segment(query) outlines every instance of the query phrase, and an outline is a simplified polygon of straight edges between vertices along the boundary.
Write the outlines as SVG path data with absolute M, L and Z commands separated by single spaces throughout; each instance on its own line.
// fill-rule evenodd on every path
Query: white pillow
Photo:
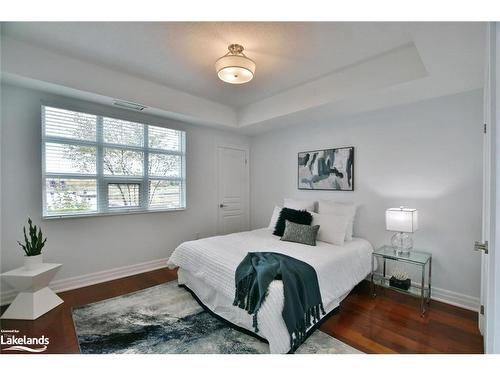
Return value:
M 318 225 L 320 226 L 317 238 L 317 240 L 329 243 L 340 246 L 344 245 L 346 235 L 346 231 L 350 218 L 344 215 L 324 214 L 311 213 L 313 220 L 311 225 Z
M 345 240 L 352 241 L 354 220 L 356 212 L 357 206 L 351 203 L 343 203 L 330 201 L 320 200 L 318 206 L 318 213 L 323 214 L 332 214 L 342 216 L 349 216 L 349 221 L 347 226 Z
M 272 214 L 268 228 L 270 229 L 274 229 L 279 218 L 280 213 L 282 209 L 283 208 L 279 206 L 275 206 L 275 207 Z
M 316 203 L 315 201 L 305 200 L 299 200 L 295 199 L 285 198 L 284 201 L 284 207 L 293 209 L 298 210 L 306 210 L 310 212 L 316 212 L 315 207 Z

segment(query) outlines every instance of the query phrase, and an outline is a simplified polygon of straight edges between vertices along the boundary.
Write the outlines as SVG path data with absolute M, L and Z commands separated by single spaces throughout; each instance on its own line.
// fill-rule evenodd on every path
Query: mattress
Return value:
M 371 255 L 373 248 L 369 242 L 360 238 L 354 238 L 342 246 L 338 246 L 318 241 L 316 247 L 290 242 L 280 241 L 279 237 L 272 235 L 272 229 L 265 228 L 252 231 L 242 232 L 185 242 L 175 249 L 168 261 L 169 268 L 179 267 L 179 283 L 188 286 L 208 308 L 234 324 L 252 331 L 252 316 L 245 311 L 232 305 L 235 293 L 235 269 L 248 252 L 275 252 L 285 254 L 310 264 L 316 270 L 323 302 L 327 313 L 336 308 L 341 300 L 350 290 L 371 272 Z M 259 311 L 259 335 L 269 342 L 271 353 L 287 353 L 290 349 L 290 338 L 281 314 L 284 302 L 282 281 L 276 280 L 270 284 L 267 297 Z

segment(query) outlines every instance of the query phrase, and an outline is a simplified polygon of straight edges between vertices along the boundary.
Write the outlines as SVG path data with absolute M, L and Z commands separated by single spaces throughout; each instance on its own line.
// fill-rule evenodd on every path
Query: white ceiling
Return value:
M 10 39 L 30 44 L 55 53 L 139 78 L 228 107 L 243 122 L 234 126 L 245 126 L 321 106 L 330 102 L 349 99 L 340 95 L 332 96 L 326 84 L 335 84 L 332 90 L 348 92 L 350 100 L 355 100 L 356 95 L 366 95 L 368 89 L 362 84 L 371 78 L 360 76 L 354 67 L 373 62 L 371 73 L 374 77 L 387 75 L 394 71 L 394 61 L 385 65 L 375 65 L 376 59 L 408 46 L 415 51 L 413 60 L 403 62 L 414 66 L 413 71 L 368 87 L 374 92 L 399 85 L 406 91 L 393 97 L 405 97 L 414 100 L 482 87 L 483 73 L 485 23 L 479 23 L 275 23 L 243 22 L 237 23 L 104 23 L 7 23 L 3 24 L 2 34 Z M 214 61 L 224 54 L 230 42 L 244 45 L 246 54 L 257 63 L 255 79 L 244 85 L 230 85 L 219 80 L 214 69 Z M 310 101 L 307 107 L 298 105 L 287 109 L 285 104 L 298 95 Z M 392 99 L 383 106 L 398 104 Z M 358 87 L 358 92 L 353 91 L 352 87 Z
M 357 61 L 410 42 L 411 36 L 402 25 L 386 23 L 210 23 L 10 23 L 5 25 L 4 31 L 6 35 L 51 49 L 55 51 L 125 72 L 234 107 L 241 107 L 324 75 Z M 255 79 L 247 85 L 235 86 L 220 81 L 215 73 L 214 62 L 227 52 L 227 46 L 232 43 L 241 43 L 245 48 L 245 53 L 257 63 Z

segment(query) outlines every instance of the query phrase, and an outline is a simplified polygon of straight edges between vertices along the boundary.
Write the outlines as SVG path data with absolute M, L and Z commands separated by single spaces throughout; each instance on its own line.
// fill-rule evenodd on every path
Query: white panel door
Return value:
M 484 127 L 483 150 L 483 192 L 482 223 L 482 233 L 481 242 L 484 243 L 489 240 L 490 232 L 490 223 L 491 213 L 490 209 L 491 199 L 491 170 L 492 166 L 491 161 L 491 107 L 490 102 L 491 98 L 490 87 L 490 55 L 491 51 L 490 46 L 490 30 L 488 27 L 487 34 L 486 47 L 484 91 L 483 92 L 483 117 Z M 489 274 L 488 269 L 488 256 L 483 252 L 481 255 L 481 279 L 480 302 L 481 309 L 478 313 L 478 323 L 480 332 L 484 335 L 485 331 L 485 323 L 484 314 L 487 303 L 488 285 L 488 278 Z
M 479 330 L 484 336 L 484 347 L 485 353 L 499 353 L 497 341 L 500 337 L 500 331 L 497 326 L 495 293 L 499 290 L 494 280 L 497 276 L 495 264 L 497 260 L 495 253 L 498 241 L 498 228 L 495 224 L 499 217 L 498 201 L 498 183 L 495 181 L 498 175 L 498 149 L 497 106 L 498 88 L 497 84 L 499 51 L 497 47 L 500 31 L 497 23 L 489 23 L 487 28 L 486 63 L 484 93 L 484 116 L 485 130 L 484 137 L 483 218 L 483 230 L 481 242 L 486 245 L 487 253 L 483 250 L 481 254 L 481 293 L 480 297 L 481 309 L 479 316 Z
M 248 230 L 249 226 L 249 179 L 247 150 L 230 147 L 217 147 L 218 173 L 218 221 L 217 230 L 219 235 Z
M 487 28 L 487 52 L 486 59 L 487 63 L 485 89 L 485 121 L 487 128 L 485 139 L 485 206 L 483 222 L 483 242 L 488 241 L 488 254 L 482 253 L 481 303 L 484 307 L 484 315 L 480 317 L 480 329 L 484 334 L 485 354 L 500 354 L 500 311 L 499 307 L 500 291 L 498 280 L 500 276 L 500 257 L 498 253 L 500 234 L 500 184 L 498 183 L 500 174 L 500 146 L 500 135 L 499 128 L 500 108 L 497 103 L 500 95 L 500 23 L 490 22 Z

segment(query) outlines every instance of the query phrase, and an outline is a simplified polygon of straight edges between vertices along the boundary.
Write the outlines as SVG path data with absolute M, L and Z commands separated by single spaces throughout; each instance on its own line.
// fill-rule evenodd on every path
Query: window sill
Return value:
M 124 215 L 143 214 L 158 213 L 171 212 L 184 211 L 188 208 L 184 207 L 185 208 L 165 209 L 138 210 L 119 210 L 100 213 L 73 214 L 62 215 L 58 215 L 42 216 L 42 220 L 50 220 L 69 219 L 86 218 L 95 217 L 118 216 Z

